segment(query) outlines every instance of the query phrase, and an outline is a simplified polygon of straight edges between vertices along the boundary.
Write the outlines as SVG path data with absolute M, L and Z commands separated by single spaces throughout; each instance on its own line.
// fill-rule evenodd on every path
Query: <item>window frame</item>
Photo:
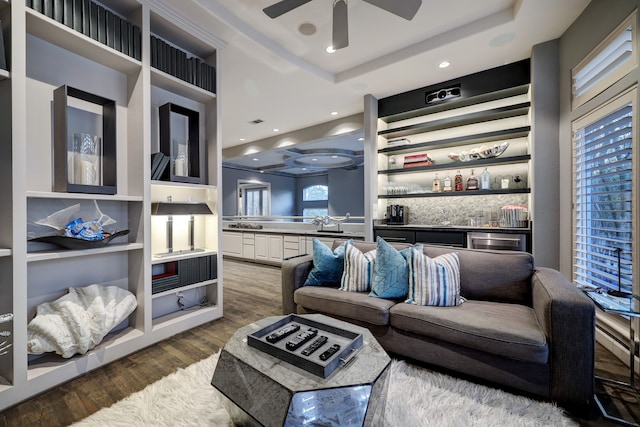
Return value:
M 576 260 L 577 256 L 577 235 L 578 227 L 577 208 L 576 204 L 577 200 L 576 187 L 577 187 L 576 158 L 575 154 L 577 141 L 576 134 L 578 130 L 586 128 L 594 124 L 628 104 L 631 104 L 632 143 L 631 148 L 632 152 L 631 189 L 631 208 L 632 212 L 631 225 L 631 283 L 632 291 L 636 294 L 638 285 L 634 285 L 638 272 L 637 265 L 638 231 L 637 227 L 639 207 L 637 197 L 638 176 L 640 168 L 638 164 L 638 122 L 638 87 L 635 85 L 572 121 L 571 125 L 572 137 L 572 207 L 571 211 L 572 217 L 571 275 L 574 284 L 578 284 Z
M 572 69 L 572 109 L 575 109 L 598 95 L 628 74 L 638 66 L 637 43 L 637 10 L 635 10 L 603 40 L 581 61 Z M 576 76 L 597 57 L 606 50 L 614 40 L 622 35 L 626 30 L 631 25 L 631 57 L 619 65 L 614 68 L 583 93 L 576 96 Z

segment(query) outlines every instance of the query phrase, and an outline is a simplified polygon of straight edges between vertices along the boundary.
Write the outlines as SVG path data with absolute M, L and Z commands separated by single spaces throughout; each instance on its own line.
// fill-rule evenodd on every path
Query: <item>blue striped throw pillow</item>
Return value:
M 460 267 L 458 253 L 443 254 L 433 259 L 423 254 L 421 250 L 412 248 L 409 265 L 409 289 L 407 303 L 430 306 L 456 306 L 461 304 L 462 300 L 460 296 Z
M 353 245 L 353 242 L 347 242 L 344 257 L 344 268 L 342 276 L 340 290 L 354 292 L 366 292 L 370 290 L 374 264 L 376 256 L 376 250 L 372 250 L 368 252 L 363 253 Z

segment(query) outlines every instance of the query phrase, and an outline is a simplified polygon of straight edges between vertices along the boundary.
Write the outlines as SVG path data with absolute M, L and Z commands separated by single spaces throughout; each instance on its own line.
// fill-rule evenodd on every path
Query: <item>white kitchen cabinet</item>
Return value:
M 227 256 L 242 257 L 243 253 L 243 233 L 233 232 L 222 232 L 223 237 L 222 254 Z

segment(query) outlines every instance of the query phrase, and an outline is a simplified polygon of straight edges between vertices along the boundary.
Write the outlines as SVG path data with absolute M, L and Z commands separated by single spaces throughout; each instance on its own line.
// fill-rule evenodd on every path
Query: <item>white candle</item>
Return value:
M 185 161 L 186 160 L 177 158 L 175 161 L 174 170 L 174 174 L 177 176 L 185 176 Z

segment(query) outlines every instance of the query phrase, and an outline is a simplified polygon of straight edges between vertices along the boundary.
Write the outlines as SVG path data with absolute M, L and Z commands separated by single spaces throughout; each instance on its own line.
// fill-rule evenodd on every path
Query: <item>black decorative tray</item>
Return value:
M 28 240 L 31 242 L 51 243 L 66 249 L 78 250 L 81 249 L 91 249 L 104 247 L 108 244 L 115 238 L 126 235 L 131 231 L 129 230 L 123 230 L 110 234 L 105 233 L 104 239 L 91 241 L 78 238 L 56 235 L 44 236 Z
M 339 328 L 296 315 L 291 314 L 274 323 L 247 336 L 248 345 L 320 377 L 326 378 L 338 368 L 345 365 L 351 361 L 363 343 L 363 336 L 359 333 Z M 318 329 L 318 334 L 299 348 L 292 351 L 287 349 L 286 343 L 300 333 L 305 331 L 309 328 Z M 294 333 L 274 343 L 267 341 L 267 337 L 272 333 L 290 325 L 297 325 L 301 328 Z M 301 353 L 320 335 L 328 337 L 327 342 L 307 357 Z M 336 344 L 340 346 L 339 350 L 325 361 L 321 360 L 319 356 L 332 346 Z

